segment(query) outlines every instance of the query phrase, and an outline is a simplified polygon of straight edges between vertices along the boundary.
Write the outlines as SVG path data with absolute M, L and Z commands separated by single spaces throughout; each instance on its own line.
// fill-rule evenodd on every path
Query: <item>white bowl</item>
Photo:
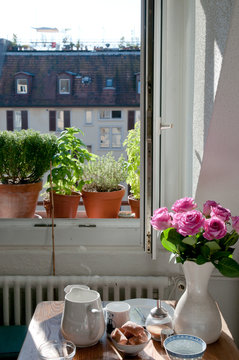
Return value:
M 146 336 L 147 335 L 148 339 L 147 341 L 141 344 L 135 345 L 125 345 L 117 343 L 114 339 L 111 338 L 112 341 L 115 347 L 120 351 L 132 356 L 134 356 L 136 355 L 144 349 L 149 342 L 151 338 L 151 334 L 146 330 L 145 329 Z
M 186 334 L 177 334 L 179 335 L 174 335 L 167 338 L 165 340 L 163 344 L 167 353 L 167 354 L 171 360 L 178 360 L 178 359 L 182 360 L 191 359 L 198 360 L 202 359 L 202 358 L 207 346 L 205 342 L 202 339 L 195 336 L 190 335 Z

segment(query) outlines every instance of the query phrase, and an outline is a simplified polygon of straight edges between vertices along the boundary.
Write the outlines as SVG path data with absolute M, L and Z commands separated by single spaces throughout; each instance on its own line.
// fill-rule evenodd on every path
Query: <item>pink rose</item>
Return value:
M 235 231 L 239 234 L 239 216 L 233 216 L 235 217 L 231 217 L 232 221 L 232 226 Z
M 208 239 L 206 240 L 220 239 L 224 237 L 227 233 L 227 229 L 225 223 L 221 218 L 215 216 L 211 218 L 205 220 L 204 225 L 205 232 L 203 234 L 204 238 Z
M 197 207 L 197 205 L 198 204 L 194 203 L 194 199 L 190 197 L 186 197 L 181 199 L 180 199 L 175 202 L 172 207 L 172 210 L 176 212 L 176 213 L 181 212 L 191 211 Z
M 219 204 L 214 201 L 208 200 L 208 202 L 207 200 L 205 204 L 204 202 L 203 209 L 203 214 L 206 216 L 210 216 L 211 212 L 212 205 L 213 206 L 218 206 Z
M 171 217 L 166 207 L 162 207 L 164 208 L 160 208 L 154 211 L 154 213 L 150 222 L 152 226 L 155 230 L 164 230 L 170 227 L 171 227 Z
M 229 221 L 231 214 L 230 210 L 222 207 L 222 206 L 218 204 L 217 206 L 212 206 L 211 211 L 211 217 L 213 217 L 215 216 L 219 218 L 224 221 Z
M 184 236 L 193 235 L 197 234 L 203 226 L 204 222 L 204 218 L 200 211 L 194 210 L 186 212 L 178 213 L 177 213 L 173 216 L 173 220 L 172 224 L 180 234 Z

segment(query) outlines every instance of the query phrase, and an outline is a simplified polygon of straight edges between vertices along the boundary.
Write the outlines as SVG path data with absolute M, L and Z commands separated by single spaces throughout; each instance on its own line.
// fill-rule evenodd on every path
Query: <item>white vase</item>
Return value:
M 215 342 L 220 336 L 222 328 L 221 317 L 218 307 L 216 303 L 208 292 L 208 283 L 213 269 L 213 265 L 210 261 L 202 265 L 198 265 L 191 261 L 186 261 L 183 265 L 183 269 L 186 281 L 186 289 L 177 304 L 174 315 L 174 330 L 176 334 L 189 334 L 200 337 L 208 344 Z

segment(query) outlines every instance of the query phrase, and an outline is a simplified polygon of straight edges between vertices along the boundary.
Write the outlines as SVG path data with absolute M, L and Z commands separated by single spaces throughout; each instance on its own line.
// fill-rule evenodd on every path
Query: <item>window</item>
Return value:
M 109 148 L 116 149 L 116 148 L 120 149 L 122 146 L 122 128 L 120 127 L 101 127 L 100 130 L 100 148 Z
M 92 118 L 93 116 L 91 115 L 93 115 L 91 110 L 86 110 L 85 113 L 85 124 L 88 125 L 92 125 L 93 121 Z
M 101 111 L 100 112 L 100 119 L 110 119 L 111 118 L 111 114 L 110 110 L 103 110 Z
M 17 94 L 27 94 L 28 92 L 28 83 L 27 79 L 17 79 Z
M 110 79 L 106 79 L 106 87 L 113 87 L 113 79 L 109 78 Z
M 119 111 L 113 110 L 112 113 L 112 117 L 113 119 L 118 118 L 116 119 L 121 119 L 121 111 Z
M 140 80 L 138 81 L 137 82 L 137 93 L 140 94 L 140 88 L 141 84 Z
M 59 93 L 62 94 L 70 94 L 70 79 L 59 79 Z
M 18 110 L 16 111 L 8 111 L 6 112 L 7 130 L 12 131 L 16 130 L 18 131 L 22 129 L 28 129 L 28 111 L 24 110 Z
M 56 110 L 52 110 L 50 111 L 49 112 L 49 131 L 58 131 L 58 132 L 63 130 L 67 127 L 70 127 L 70 111 L 68 110 L 60 110 L 54 111 Z
M 101 111 L 100 112 L 100 119 L 121 119 L 122 115 L 122 111 L 120 110 L 103 110 Z

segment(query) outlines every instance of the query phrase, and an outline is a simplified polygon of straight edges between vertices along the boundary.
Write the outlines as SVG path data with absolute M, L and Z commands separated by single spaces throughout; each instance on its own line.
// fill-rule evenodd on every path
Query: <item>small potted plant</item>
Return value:
M 125 188 L 121 183 L 125 181 L 127 174 L 127 168 L 125 160 L 122 154 L 117 161 L 111 151 L 105 155 L 96 157 L 86 164 L 84 168 L 84 178 L 87 182 L 82 189 L 82 196 L 87 216 L 90 218 L 114 218 L 118 217 L 122 199 L 125 193 Z
M 42 189 L 42 178 L 45 172 L 49 170 L 50 166 L 50 162 L 57 150 L 57 139 L 55 135 L 43 134 L 33 130 L 29 129 L 11 132 L 13 131 L 1 131 L 0 136 L 0 218 L 30 218 L 34 216 L 40 190 Z
M 81 130 L 77 128 L 72 127 L 65 129 L 57 140 L 58 150 L 54 156 L 52 165 L 53 167 L 52 172 L 48 176 L 46 187 L 47 187 L 47 193 L 51 193 L 51 188 L 52 190 L 54 207 L 54 217 L 61 218 L 75 218 L 76 216 L 81 194 L 80 192 L 85 182 L 83 178 L 83 166 L 85 161 L 89 161 L 92 156 L 88 151 L 83 141 L 74 135 L 77 134 L 83 134 Z M 50 218 L 51 213 L 49 210 L 49 204 L 51 207 L 51 195 L 46 199 L 44 201 L 44 205 Z
M 130 196 L 129 194 L 128 199 L 131 209 L 132 213 L 135 213 L 135 217 L 138 218 L 140 217 L 140 123 L 136 121 L 134 129 L 129 130 L 127 137 L 123 144 L 126 148 L 126 151 L 128 159 L 128 174 L 126 179 L 126 183 L 130 185 Z

